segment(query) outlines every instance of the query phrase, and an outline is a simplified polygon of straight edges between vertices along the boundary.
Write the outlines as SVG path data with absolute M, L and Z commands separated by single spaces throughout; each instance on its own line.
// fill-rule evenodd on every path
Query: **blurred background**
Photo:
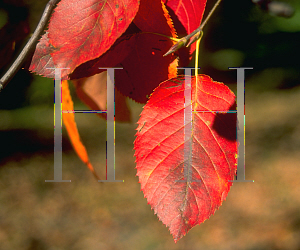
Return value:
M 246 70 L 245 108 L 246 112 L 246 179 L 256 181 L 252 183 L 234 183 L 226 200 L 220 208 L 210 219 L 195 227 L 175 245 L 167 228 L 157 219 L 140 190 L 135 168 L 133 144 L 136 125 L 143 105 L 128 100 L 132 113 L 132 124 L 116 124 L 116 178 L 125 182 L 99 184 L 76 155 L 63 128 L 63 179 L 73 181 L 69 183 L 44 183 L 53 178 L 54 165 L 53 142 L 54 113 L 53 108 L 54 89 L 53 80 L 36 76 L 25 70 L 20 70 L 0 95 L 0 250 L 30 250 L 96 249 L 113 250 L 126 249 L 149 250 L 153 249 L 190 250 L 202 249 L 247 250 L 300 250 L 300 242 L 300 70 L 300 2 L 296 0 L 283 1 L 294 7 L 296 13 L 289 19 L 268 14 L 249 0 L 241 1 L 223 1 L 206 27 L 201 45 L 199 65 L 202 73 L 210 75 L 214 80 L 223 82 L 236 92 L 236 71 L 227 67 L 253 67 L 253 70 Z M 0 0 L 0 76 L 4 74 L 28 39 L 28 35 L 33 32 L 47 2 L 43 0 Z M 105 156 L 106 122 L 92 114 L 75 114 L 78 128 L 91 160 L 99 175 L 105 179 Z M 72 90 L 76 109 L 85 109 Z M 215 1 L 208 1 L 207 9 L 211 9 Z

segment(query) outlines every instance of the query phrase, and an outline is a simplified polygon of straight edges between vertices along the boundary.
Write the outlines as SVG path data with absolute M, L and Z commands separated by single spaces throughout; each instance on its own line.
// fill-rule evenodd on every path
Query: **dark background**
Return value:
M 215 80 L 228 84 L 232 90 L 236 89 L 236 71 L 227 67 L 253 67 L 255 70 L 246 70 L 245 108 L 246 112 L 246 179 L 254 179 L 255 183 L 235 183 L 223 205 L 209 220 L 192 230 L 175 245 L 167 229 L 157 218 L 143 197 L 135 170 L 133 145 L 136 123 L 143 106 L 129 100 L 132 111 L 132 124 L 116 124 L 116 179 L 124 179 L 125 183 L 113 183 L 99 184 L 76 156 L 63 127 L 63 177 L 72 183 L 44 183 L 46 179 L 53 179 L 53 103 L 54 91 L 53 80 L 33 75 L 26 70 L 20 70 L 0 96 L 0 249 L 50 250 L 65 249 L 139 249 L 143 250 L 158 249 L 195 249 L 296 250 L 300 249 L 300 112 L 300 67 L 299 63 L 300 19 L 300 2 L 296 0 L 287 1 L 296 11 L 294 16 L 289 19 L 269 15 L 249 0 L 241 1 L 223 1 L 205 28 L 200 51 L 200 73 L 208 74 Z M 33 32 L 47 1 L 27 0 L 1 0 L 0 5 L 0 75 L 2 76 L 26 42 L 29 34 Z M 92 162 L 98 173 L 105 179 L 105 152 L 106 122 L 91 114 L 77 114 L 76 119 L 79 130 Z M 84 108 L 72 91 L 77 109 Z M 207 10 L 213 6 L 214 1 L 208 1 Z

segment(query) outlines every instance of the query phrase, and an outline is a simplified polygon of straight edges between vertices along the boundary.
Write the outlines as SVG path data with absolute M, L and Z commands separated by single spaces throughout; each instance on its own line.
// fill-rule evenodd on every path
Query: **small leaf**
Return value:
M 141 187 L 148 202 L 161 221 L 168 227 L 176 242 L 188 232 L 191 228 L 209 218 L 219 207 L 228 193 L 236 172 L 236 156 L 237 152 L 236 131 L 236 114 L 228 113 L 221 114 L 216 111 L 227 111 L 235 108 L 235 97 L 228 87 L 221 83 L 215 82 L 209 77 L 204 75 L 199 75 L 197 83 L 194 76 L 192 80 L 192 104 L 186 107 L 195 112 L 191 113 L 191 126 L 189 138 L 185 138 L 184 132 L 187 125 L 184 121 L 185 105 L 184 107 L 185 80 L 183 75 L 161 83 L 151 96 L 143 111 L 139 120 L 134 146 L 135 152 L 137 173 Z

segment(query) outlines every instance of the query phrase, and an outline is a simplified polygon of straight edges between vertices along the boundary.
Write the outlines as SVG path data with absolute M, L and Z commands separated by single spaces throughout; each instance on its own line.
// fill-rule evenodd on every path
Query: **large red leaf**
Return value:
M 192 126 L 191 137 L 184 139 L 184 132 L 185 128 L 184 121 L 184 94 L 185 88 L 184 77 L 173 78 L 160 84 L 153 93 L 141 114 L 134 144 L 138 175 L 142 190 L 148 202 L 161 221 L 168 227 L 176 242 L 194 226 L 201 223 L 212 215 L 226 197 L 232 184 L 236 170 L 236 156 L 237 152 L 236 131 L 236 113 L 219 113 L 206 111 L 227 111 L 235 108 L 235 97 L 228 87 L 221 83 L 215 82 L 209 77 L 204 75 L 199 75 L 197 84 L 193 76 L 192 81 L 192 110 L 197 112 L 192 112 Z M 183 152 L 188 149 L 188 158 Z
M 62 71 L 62 78 L 73 72 L 76 67 L 90 60 L 97 58 L 107 51 L 111 47 L 118 37 L 122 35 L 128 27 L 137 13 L 139 5 L 139 0 L 108 0 L 104 1 L 94 0 L 62 0 L 56 8 L 50 21 L 48 33 L 49 42 L 52 49 L 51 54 L 55 67 L 60 68 L 69 68 Z M 38 62 L 33 60 L 30 71 Z M 38 49 L 35 53 L 39 54 L 41 53 Z
M 116 73 L 116 86 L 124 95 L 128 96 L 138 102 L 145 103 L 150 95 L 160 82 L 164 81 L 177 75 L 177 60 L 174 61 L 175 57 L 172 55 L 168 57 L 163 57 L 165 51 L 168 51 L 170 45 L 173 46 L 173 41 L 163 36 L 141 33 L 143 34 L 136 34 L 135 37 L 134 47 L 129 55 L 119 64 L 124 68 Z M 171 37 L 177 37 L 173 24 L 163 2 L 160 0 L 141 0 L 140 8 L 133 22 L 142 32 L 152 32 Z
M 129 97 L 138 102 L 142 103 L 146 103 L 153 90 L 159 85 L 159 83 L 177 75 L 177 59 L 175 62 L 173 54 L 164 58 L 163 55 L 173 44 L 169 39 L 151 34 L 137 34 L 135 37 L 135 45 L 137 49 L 133 49 L 131 53 L 119 64 L 124 70 L 116 70 L 116 86 L 122 94 Z M 172 64 L 173 60 L 175 64 Z

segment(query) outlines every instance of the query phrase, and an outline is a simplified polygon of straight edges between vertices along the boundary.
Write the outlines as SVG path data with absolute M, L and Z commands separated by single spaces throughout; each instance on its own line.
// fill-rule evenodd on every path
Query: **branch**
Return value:
M 49 1 L 46 6 L 42 16 L 32 36 L 23 49 L 20 54 L 9 69 L 0 80 L 0 91 L 5 87 L 20 68 L 25 61 L 28 55 L 32 49 L 33 49 L 41 35 L 46 27 L 47 24 L 56 5 L 60 0 L 49 0 Z
M 174 44 L 164 56 L 166 56 L 176 51 L 180 48 L 186 45 L 186 47 L 190 46 L 192 43 L 199 39 L 202 34 L 202 31 L 204 27 L 207 23 L 210 18 L 218 6 L 220 4 L 221 0 L 218 0 L 213 7 L 206 18 L 197 29 L 196 28 L 193 32 L 186 36 L 182 38 L 175 44 Z M 187 44 L 188 40 L 190 42 Z

